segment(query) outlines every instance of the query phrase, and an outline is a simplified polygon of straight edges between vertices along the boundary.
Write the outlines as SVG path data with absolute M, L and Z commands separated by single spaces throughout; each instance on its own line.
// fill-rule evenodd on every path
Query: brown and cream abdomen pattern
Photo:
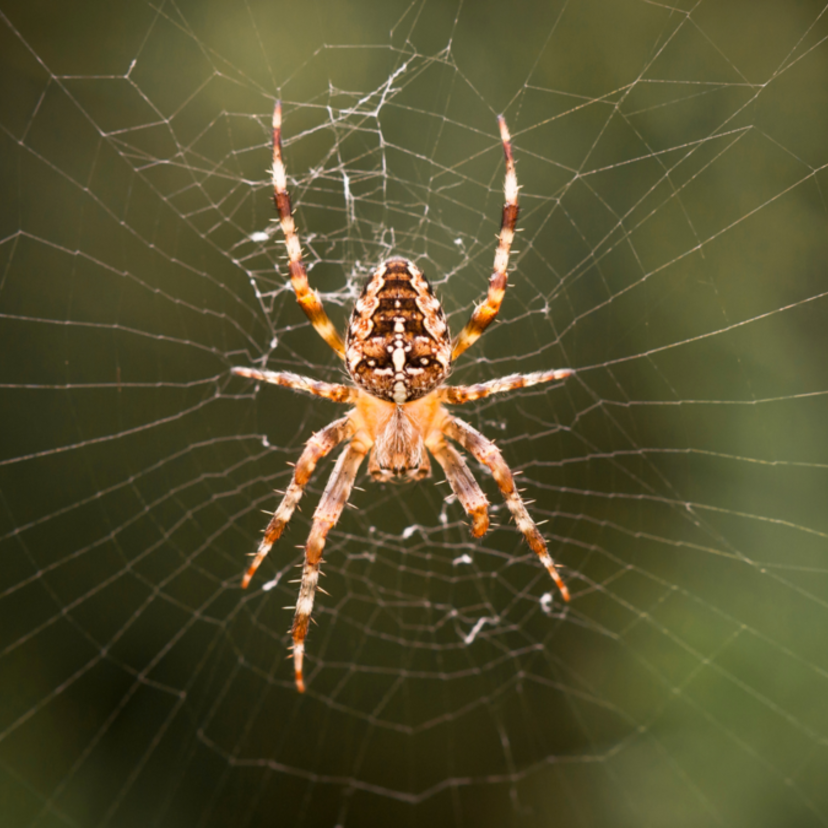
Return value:
M 390 259 L 379 266 L 365 287 L 354 308 L 346 339 L 346 363 L 349 373 L 357 385 L 371 395 L 400 405 L 421 398 L 440 385 L 448 376 L 451 366 L 451 341 L 444 313 L 426 277 L 413 263 L 404 259 Z

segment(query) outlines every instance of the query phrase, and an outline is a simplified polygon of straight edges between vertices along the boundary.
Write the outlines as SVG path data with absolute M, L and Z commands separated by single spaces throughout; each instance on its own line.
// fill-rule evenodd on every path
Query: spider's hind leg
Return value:
M 286 171 L 282 155 L 281 138 L 281 123 L 282 119 L 281 102 L 277 101 L 274 107 L 272 126 L 272 178 L 274 190 L 274 200 L 288 252 L 290 277 L 298 303 L 322 338 L 340 357 L 344 358 L 344 343 L 327 315 L 317 292 L 310 288 L 303 260 L 301 246 L 295 227 L 290 196 L 287 187 Z
M 453 361 L 478 339 L 498 314 L 505 294 L 508 279 L 507 274 L 508 264 L 518 216 L 518 186 L 510 136 L 508 128 L 503 117 L 499 115 L 498 122 L 506 163 L 506 174 L 504 182 L 504 191 L 505 201 L 502 209 L 501 228 L 486 300 L 476 308 L 466 325 L 453 341 L 452 359 Z

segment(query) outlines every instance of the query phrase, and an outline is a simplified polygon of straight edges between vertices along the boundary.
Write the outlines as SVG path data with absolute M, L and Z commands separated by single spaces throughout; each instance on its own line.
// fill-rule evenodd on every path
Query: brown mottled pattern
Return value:
M 401 403 L 421 398 L 443 382 L 450 370 L 451 344 L 444 313 L 425 276 L 411 262 L 401 259 L 391 259 L 382 264 L 375 272 L 356 304 L 346 338 L 346 363 L 350 374 L 358 386 L 374 396 L 389 401 Z

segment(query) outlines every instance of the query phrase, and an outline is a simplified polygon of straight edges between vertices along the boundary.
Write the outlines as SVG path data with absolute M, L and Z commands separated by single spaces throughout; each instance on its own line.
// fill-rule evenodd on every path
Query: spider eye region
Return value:
M 423 397 L 444 382 L 451 370 L 451 339 L 443 310 L 426 277 L 412 262 L 402 259 L 389 259 L 379 266 L 365 286 L 355 305 L 346 337 L 346 364 L 350 375 L 358 386 L 373 396 L 400 405 Z

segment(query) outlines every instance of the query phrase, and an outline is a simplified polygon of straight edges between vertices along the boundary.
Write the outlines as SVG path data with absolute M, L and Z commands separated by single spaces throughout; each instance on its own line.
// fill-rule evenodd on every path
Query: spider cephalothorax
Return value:
M 475 311 L 459 335 L 451 340 L 443 310 L 423 273 L 411 261 L 392 257 L 377 268 L 355 305 L 344 343 L 326 314 L 317 293 L 310 289 L 294 224 L 281 149 L 281 106 L 277 101 L 273 117 L 273 180 L 275 201 L 288 252 L 290 276 L 299 303 L 318 332 L 344 361 L 355 386 L 327 383 L 288 373 L 238 367 L 232 373 L 351 405 L 348 414 L 310 437 L 295 467 L 292 480 L 270 522 L 241 584 L 245 587 L 287 525 L 319 460 L 344 441 L 348 444 L 339 457 L 316 510 L 305 552 L 301 583 L 291 631 L 296 685 L 301 693 L 305 688 L 303 669 L 304 645 L 318 584 L 319 568 L 327 534 L 338 520 L 349 497 L 361 463 L 368 454 L 368 470 L 376 480 L 416 480 L 430 475 L 429 453 L 437 460 L 460 503 L 470 518 L 472 535 L 479 538 L 488 528 L 488 502 L 461 455 L 446 438 L 460 445 L 490 470 L 520 531 L 551 575 L 565 600 L 570 597 L 537 527 L 529 515 L 515 485 L 513 475 L 495 444 L 444 407 L 571 376 L 570 368 L 521 375 L 517 374 L 471 386 L 445 386 L 453 361 L 478 339 L 498 312 L 505 293 L 509 254 L 518 215 L 518 190 L 510 137 L 503 117 L 498 119 L 506 161 L 505 196 L 499 241 L 486 300 Z

